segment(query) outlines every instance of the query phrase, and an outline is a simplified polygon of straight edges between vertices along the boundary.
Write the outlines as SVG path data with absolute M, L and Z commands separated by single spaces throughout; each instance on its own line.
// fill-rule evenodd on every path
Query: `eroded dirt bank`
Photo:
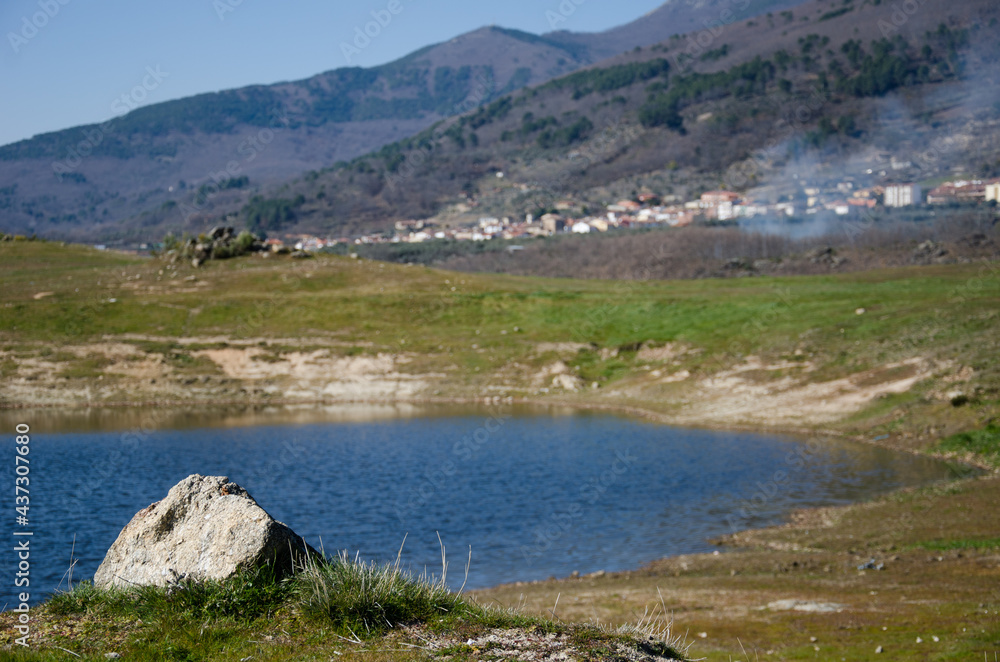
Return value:
M 323 339 L 264 339 L 236 340 L 213 337 L 169 339 L 125 336 L 93 343 L 12 350 L 0 350 L 0 362 L 10 366 L 0 384 L 0 406 L 7 408 L 50 407 L 108 407 L 203 403 L 245 405 L 313 403 L 449 401 L 558 403 L 649 412 L 662 421 L 684 425 L 795 430 L 833 428 L 889 399 L 919 391 L 925 406 L 943 408 L 966 392 L 975 372 L 968 366 L 916 356 L 858 372 L 833 376 L 805 356 L 769 361 L 753 356 L 727 367 L 700 364 L 698 348 L 673 345 L 640 347 L 627 371 L 608 386 L 586 382 L 570 364 L 585 347 L 574 343 L 539 343 L 528 360 L 511 361 L 492 374 L 466 375 L 447 353 L 432 355 L 362 351 Z

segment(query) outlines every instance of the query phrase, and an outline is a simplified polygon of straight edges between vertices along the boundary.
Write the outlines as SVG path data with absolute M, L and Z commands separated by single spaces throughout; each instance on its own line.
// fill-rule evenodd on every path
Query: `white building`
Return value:
M 887 207 L 903 207 L 916 205 L 922 203 L 922 191 L 920 186 L 916 184 L 900 184 L 898 185 L 890 185 L 885 188 L 883 203 Z

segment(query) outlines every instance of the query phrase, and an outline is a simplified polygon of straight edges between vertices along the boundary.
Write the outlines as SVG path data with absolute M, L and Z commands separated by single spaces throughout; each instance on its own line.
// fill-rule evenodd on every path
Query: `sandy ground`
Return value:
M 0 380 L 0 407 L 108 405 L 189 402 L 401 402 L 445 396 L 451 399 L 484 400 L 505 396 L 511 401 L 536 401 L 570 395 L 585 406 L 646 405 L 663 413 L 664 420 L 683 425 L 786 427 L 823 425 L 840 420 L 889 395 L 904 393 L 928 379 L 935 398 L 950 399 L 973 374 L 970 368 L 916 357 L 836 379 L 820 379 L 811 361 L 765 361 L 752 355 L 736 366 L 697 376 L 680 367 L 682 358 L 698 354 L 696 349 L 673 344 L 643 348 L 636 354 L 636 371 L 606 390 L 582 381 L 566 363 L 583 347 L 574 343 L 538 344 L 534 354 L 550 360 L 538 369 L 511 363 L 471 388 L 454 382 L 446 372 L 431 372 L 413 365 L 418 357 L 422 365 L 449 366 L 449 356 L 417 357 L 401 353 L 369 353 L 345 356 L 345 349 L 334 341 L 310 340 L 309 350 L 276 352 L 272 347 L 302 346 L 301 340 L 201 338 L 163 339 L 150 336 L 130 336 L 33 352 L 0 351 L 0 364 L 13 365 Z M 169 341 L 174 349 L 145 351 L 143 343 Z

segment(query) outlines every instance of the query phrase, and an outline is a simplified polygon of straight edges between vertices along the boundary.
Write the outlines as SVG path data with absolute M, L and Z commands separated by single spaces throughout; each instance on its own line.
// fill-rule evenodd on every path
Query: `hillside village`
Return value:
M 660 196 L 647 192 L 606 205 L 602 214 L 575 214 L 586 205 L 573 199 L 558 200 L 553 210 L 538 217 L 527 213 L 524 218 L 484 216 L 472 223 L 446 225 L 433 219 L 397 221 L 392 232 L 377 232 L 354 237 L 324 238 L 301 234 L 268 239 L 268 243 L 274 251 L 286 246 L 301 251 L 314 252 L 331 246 L 394 243 L 419 243 L 437 240 L 465 241 L 516 240 L 566 233 L 586 234 L 641 227 L 682 227 L 697 223 L 712 225 L 730 225 L 754 218 L 775 220 L 807 219 L 814 216 L 862 218 L 874 210 L 942 206 L 997 204 L 1000 199 L 1000 179 L 958 179 L 946 181 L 926 191 L 917 183 L 894 183 L 864 186 L 849 177 L 835 182 L 761 187 L 742 193 L 726 190 L 704 192 L 696 199 L 684 201 L 673 195 Z

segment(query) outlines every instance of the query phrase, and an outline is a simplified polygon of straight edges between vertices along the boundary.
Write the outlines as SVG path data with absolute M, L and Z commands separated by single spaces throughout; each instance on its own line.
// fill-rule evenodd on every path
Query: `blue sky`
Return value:
M 390 61 L 428 44 L 439 42 L 484 25 L 494 24 L 540 34 L 551 30 L 547 12 L 560 12 L 560 2 L 568 19 L 556 27 L 581 32 L 598 31 L 628 22 L 661 5 L 663 0 L 516 0 L 485 2 L 449 0 L 355 0 L 349 3 L 300 0 L 266 3 L 262 0 L 177 0 L 154 2 L 138 0 L 3 0 L 0 4 L 0 90 L 3 100 L 0 145 L 46 132 L 109 119 L 126 108 L 251 84 L 301 79 L 319 72 L 348 65 L 340 44 L 353 41 L 355 30 L 373 20 L 373 10 L 385 19 L 390 3 L 397 12 L 369 46 L 353 57 L 353 66 L 371 66 Z

